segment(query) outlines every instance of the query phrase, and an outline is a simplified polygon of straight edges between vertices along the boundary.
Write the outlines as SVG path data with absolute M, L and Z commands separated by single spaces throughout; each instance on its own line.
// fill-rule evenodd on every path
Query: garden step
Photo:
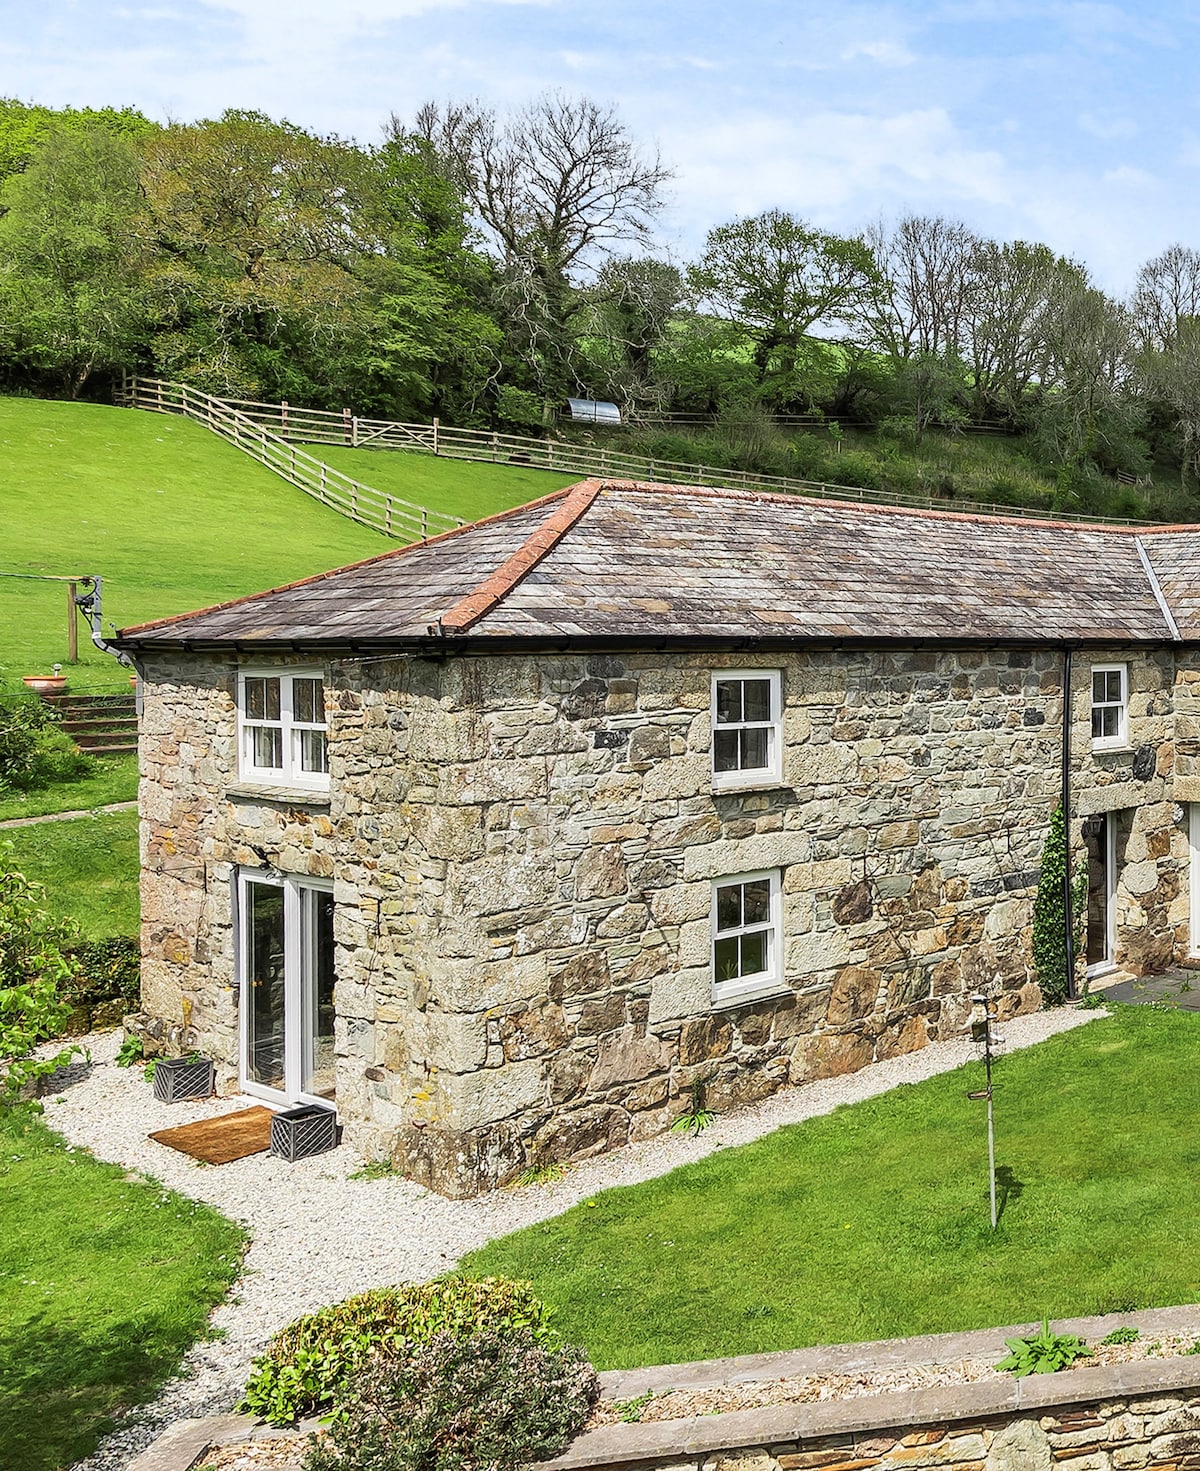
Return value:
M 137 752 L 137 741 L 128 743 L 109 744 L 90 742 L 86 743 L 78 743 L 81 749 L 93 755 L 118 754 Z

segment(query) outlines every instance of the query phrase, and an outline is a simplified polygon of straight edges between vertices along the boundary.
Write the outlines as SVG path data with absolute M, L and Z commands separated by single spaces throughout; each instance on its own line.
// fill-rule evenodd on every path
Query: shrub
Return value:
M 67 735 L 57 728 L 58 717 L 52 709 L 37 697 L 0 701 L 0 794 L 7 789 L 27 790 L 46 786 L 53 782 L 73 780 L 93 770 L 94 762 L 76 748 Z
M 8 866 L 0 850 L 0 1102 L 11 1102 L 20 1097 L 28 1085 L 66 1065 L 81 1049 L 71 1044 L 49 1059 L 32 1056 L 37 1044 L 61 1034 L 71 1010 L 59 991 L 71 978 L 74 964 L 64 951 L 71 934 L 67 926 L 51 919 L 41 906 L 45 891 Z
M 401 1360 L 415 1347 L 443 1333 L 458 1339 L 486 1330 L 529 1333 L 540 1346 L 555 1347 L 558 1338 L 549 1325 L 550 1311 L 533 1294 L 530 1284 L 492 1278 L 477 1280 L 449 1277 L 429 1283 L 374 1289 L 294 1321 L 271 1340 L 266 1354 L 255 1360 L 241 1408 L 279 1426 L 303 1416 L 333 1410 L 345 1386 L 373 1360 Z
M 1032 966 L 1046 1006 L 1055 1006 L 1065 1001 L 1069 990 L 1064 939 L 1066 920 L 1064 881 L 1068 851 L 1061 803 L 1054 810 L 1044 846 L 1033 912 Z M 1086 866 L 1081 866 L 1072 883 L 1074 953 L 1078 959 L 1086 910 L 1087 882 Z
M 95 940 L 72 943 L 65 953 L 77 966 L 66 987 L 67 994 L 80 1001 L 122 1000 L 134 1007 L 140 1000 L 140 945 L 137 939 L 127 936 L 116 936 Z
M 405 1360 L 375 1362 L 365 1373 L 348 1404 L 346 1416 L 324 1441 L 316 1442 L 304 1460 L 304 1471 L 512 1471 L 558 1454 L 582 1426 L 599 1393 L 597 1375 L 582 1353 L 571 1347 L 547 1348 L 527 1329 L 505 1332 L 486 1328 L 467 1338 L 441 1332 Z

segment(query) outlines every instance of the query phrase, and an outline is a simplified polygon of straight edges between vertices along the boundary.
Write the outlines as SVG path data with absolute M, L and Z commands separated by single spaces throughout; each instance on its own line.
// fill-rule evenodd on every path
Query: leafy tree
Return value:
M 855 319 L 871 283 L 874 268 L 871 253 L 862 240 L 826 233 L 783 211 L 775 209 L 710 230 L 702 256 L 688 275 L 702 302 L 718 315 L 738 322 L 752 337 L 758 380 L 765 397 L 777 404 L 787 404 L 804 395 L 804 367 L 814 356 L 813 329 L 834 330 Z
M 1181 323 L 1200 316 L 1200 251 L 1176 243 L 1141 267 L 1130 305 L 1134 324 L 1141 345 L 1152 350 L 1167 351 L 1173 346 Z
M 142 178 L 155 257 L 147 283 L 155 318 L 153 352 L 159 371 L 220 392 L 290 398 L 345 399 L 347 384 L 338 380 L 343 351 L 368 331 L 365 288 L 353 268 L 364 255 L 380 250 L 382 243 L 372 209 L 376 179 L 370 157 L 337 137 L 321 137 L 255 112 L 228 111 L 219 119 L 168 128 L 146 140 Z
M 110 131 L 94 126 L 74 129 L 55 128 L 48 132 L 24 172 L 12 175 L 0 190 L 0 330 L 11 375 L 45 382 L 75 398 L 96 371 L 117 371 L 135 361 L 144 325 L 138 162 L 131 143 Z
M 51 132 L 89 132 L 97 128 L 111 135 L 133 143 L 154 131 L 158 126 L 134 108 L 53 108 L 44 105 L 24 103 L 17 99 L 0 97 L 0 182 L 27 167 Z
M 612 259 L 603 265 L 588 296 L 586 312 L 580 326 L 583 350 L 592 366 L 593 386 L 605 397 L 630 405 L 645 403 L 662 405 L 666 396 L 656 374 L 656 355 L 665 345 L 671 325 L 684 302 L 684 284 L 681 272 L 672 265 L 649 257 Z
M 585 303 L 579 287 L 618 242 L 647 240 L 669 173 L 658 158 L 635 144 L 613 107 L 551 91 L 501 121 L 496 112 L 477 103 L 423 106 L 416 117 L 416 131 L 429 141 L 470 206 L 497 266 L 495 301 L 510 349 L 545 400 L 546 413 L 578 382 L 575 320 Z M 393 115 L 392 135 L 404 135 L 404 125 Z

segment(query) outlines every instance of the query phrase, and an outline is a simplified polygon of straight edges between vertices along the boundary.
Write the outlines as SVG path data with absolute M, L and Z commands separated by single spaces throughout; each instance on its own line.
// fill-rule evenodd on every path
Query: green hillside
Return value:
M 322 506 L 200 427 L 180 418 L 93 405 L 0 396 L 0 690 L 19 688 L 23 674 L 43 673 L 66 658 L 66 592 L 62 584 L 27 579 L 29 574 L 98 573 L 104 578 L 104 621 L 119 626 L 188 610 L 262 589 L 386 550 L 396 544 Z M 381 472 L 369 483 L 470 520 L 515 505 L 567 483 L 566 478 L 528 470 L 360 452 L 350 473 Z M 91 647 L 80 624 L 80 665 L 70 678 L 75 689 L 121 688 L 128 678 L 115 662 Z

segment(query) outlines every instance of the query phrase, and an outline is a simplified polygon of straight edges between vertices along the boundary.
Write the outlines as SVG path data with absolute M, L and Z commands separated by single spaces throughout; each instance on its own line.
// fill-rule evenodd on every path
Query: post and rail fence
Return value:
M 214 397 L 182 384 L 126 374 L 117 398 L 126 406 L 185 415 L 209 428 L 293 484 L 360 523 L 399 539 L 422 538 L 463 524 L 462 519 L 446 516 L 363 484 L 295 448 L 296 443 L 394 449 L 468 461 L 497 463 L 592 477 L 789 494 L 870 504 L 1045 519 L 1053 512 L 988 502 L 950 501 L 937 495 L 884 491 L 641 456 L 562 440 L 447 427 L 438 421 L 422 424 L 358 417 L 348 410 L 332 411 Z M 1124 525 L 1142 524 L 1131 518 L 1074 515 L 1072 521 Z

